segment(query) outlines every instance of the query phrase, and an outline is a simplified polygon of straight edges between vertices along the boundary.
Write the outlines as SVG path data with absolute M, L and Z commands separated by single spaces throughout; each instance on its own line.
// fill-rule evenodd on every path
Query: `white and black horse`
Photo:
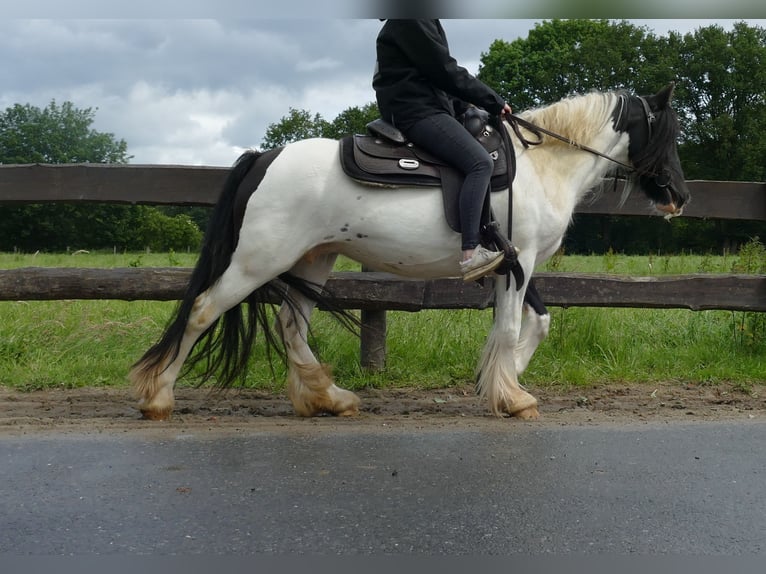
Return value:
M 174 384 L 183 367 L 202 362 L 204 377 L 215 376 L 220 384 L 229 384 L 244 372 L 257 329 L 264 330 L 270 343 L 280 343 L 271 333 L 265 301 L 276 293 L 283 301 L 275 326 L 288 364 L 288 393 L 296 413 L 305 417 L 325 412 L 344 416 L 358 412 L 359 400 L 355 394 L 336 385 L 307 345 L 308 320 L 339 253 L 369 268 L 415 278 L 459 277 L 460 235 L 446 223 L 442 195 L 432 187 L 407 186 L 394 189 L 363 183 L 346 175 L 339 160 L 339 142 L 327 139 L 307 139 L 267 152 L 248 151 L 233 166 L 211 218 L 201 252 L 185 295 L 162 337 L 133 367 L 130 374 L 145 418 L 169 418 L 174 404 Z M 659 214 L 679 215 L 689 196 L 677 153 L 678 120 L 671 106 L 672 84 L 654 95 L 641 97 L 623 92 L 592 92 L 522 113 L 519 117 L 543 130 L 540 144 L 526 147 L 512 134 L 516 163 L 512 200 L 512 237 L 525 278 L 519 288 L 506 289 L 504 280 L 495 281 L 495 320 L 478 365 L 478 389 L 492 413 L 537 418 L 537 400 L 519 385 L 519 377 L 548 331 L 550 317 L 532 288 L 526 292 L 533 269 L 558 250 L 577 204 L 610 172 L 627 164 L 632 187 L 639 187 Z M 502 229 L 507 228 L 508 191 L 492 193 L 492 206 Z

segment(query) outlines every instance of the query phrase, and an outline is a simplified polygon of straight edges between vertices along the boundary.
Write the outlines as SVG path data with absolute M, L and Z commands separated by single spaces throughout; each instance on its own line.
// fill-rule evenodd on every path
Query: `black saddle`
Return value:
M 353 179 L 387 188 L 403 186 L 425 186 L 442 187 L 445 215 L 448 223 L 453 230 L 460 232 L 460 222 L 458 198 L 464 177 L 460 172 L 408 141 L 398 129 L 381 119 L 377 119 L 366 125 L 370 135 L 355 135 L 344 138 L 340 141 L 341 163 L 345 173 Z M 494 160 L 494 168 L 490 189 L 495 192 L 508 188 L 508 161 L 502 137 L 487 121 L 488 113 L 472 108 L 462 118 L 463 124 L 486 149 Z M 490 218 L 489 193 L 486 198 L 482 222 Z

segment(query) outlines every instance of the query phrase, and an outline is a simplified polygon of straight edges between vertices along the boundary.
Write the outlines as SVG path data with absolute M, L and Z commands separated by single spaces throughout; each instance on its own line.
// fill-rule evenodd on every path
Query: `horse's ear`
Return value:
M 661 90 L 665 98 L 665 105 L 669 105 L 674 93 L 675 87 L 675 82 L 671 80 L 666 87 Z
M 675 82 L 671 82 L 663 88 L 655 95 L 647 97 L 646 99 L 653 111 L 658 111 L 669 107 L 675 87 Z

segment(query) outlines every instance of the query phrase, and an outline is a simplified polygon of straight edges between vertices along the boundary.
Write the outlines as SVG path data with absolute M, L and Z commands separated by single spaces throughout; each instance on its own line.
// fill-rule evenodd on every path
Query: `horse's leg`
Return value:
M 208 328 L 227 311 L 239 304 L 253 292 L 285 270 L 285 265 L 298 260 L 301 256 L 300 247 L 295 247 L 292 253 L 283 246 L 283 261 L 272 258 L 269 249 L 239 249 L 234 254 L 227 268 L 213 285 L 195 297 L 187 318 L 177 316 L 174 335 L 165 338 L 145 355 L 133 368 L 129 375 L 139 399 L 139 407 L 145 418 L 160 420 L 169 418 L 174 405 L 173 388 L 176 380 L 195 343 Z M 178 351 L 174 356 L 175 340 Z M 152 361 L 146 357 L 151 357 L 160 359 Z
M 247 266 L 232 263 L 217 282 L 211 287 L 196 297 L 178 345 L 178 353 L 174 356 L 166 355 L 163 360 L 149 369 L 140 362 L 135 365 L 129 376 L 133 383 L 139 398 L 139 407 L 145 419 L 162 420 L 170 417 L 174 404 L 173 387 L 184 363 L 198 338 L 225 312 L 239 303 L 253 291 L 266 282 L 258 276 L 246 272 Z
M 514 287 L 506 291 L 505 281 L 496 281 L 495 321 L 484 348 L 478 369 L 478 381 L 477 385 L 480 395 L 488 400 L 491 412 L 499 417 L 504 412 L 523 419 L 534 419 L 538 417 L 537 400 L 519 385 L 515 355 L 520 336 L 524 288 L 517 292 Z M 532 268 L 530 263 L 524 268 Z
M 523 317 L 519 339 L 516 349 L 515 356 L 516 373 L 519 377 L 526 369 L 535 351 L 539 345 L 548 335 L 550 323 L 550 316 L 531 278 L 524 296 Z
M 358 414 L 359 398 L 353 393 L 335 385 L 327 366 L 319 363 L 310 349 L 307 341 L 308 325 L 315 302 L 301 294 L 290 292 L 291 304 L 284 302 L 279 312 L 277 324 L 286 350 L 288 364 L 287 391 L 296 413 L 301 416 L 312 416 L 323 413 L 329 413 L 342 416 Z M 324 285 L 337 256 L 333 254 L 314 257 L 310 254 L 300 261 L 290 270 L 290 274 L 319 285 Z

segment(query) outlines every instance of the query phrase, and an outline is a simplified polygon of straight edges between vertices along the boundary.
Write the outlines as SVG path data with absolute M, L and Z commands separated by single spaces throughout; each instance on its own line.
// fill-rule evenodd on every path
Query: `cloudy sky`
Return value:
M 244 148 L 260 146 L 268 126 L 277 122 L 293 108 L 308 110 L 330 120 L 345 109 L 375 100 L 370 81 L 374 64 L 374 39 L 382 23 L 374 19 L 312 19 L 304 18 L 159 19 L 155 18 L 43 19 L 24 17 L 0 20 L 0 111 L 17 103 L 45 107 L 51 100 L 72 102 L 76 107 L 97 109 L 94 128 L 126 140 L 133 163 L 204 165 L 230 165 Z M 443 20 L 453 54 L 460 64 L 476 73 L 481 55 L 495 38 L 509 41 L 526 36 L 536 20 L 487 19 L 483 20 Z M 733 20 L 672 20 L 633 20 L 662 35 L 671 30 L 687 32 L 714 22 L 729 28 Z M 766 19 L 748 21 L 766 28 Z

